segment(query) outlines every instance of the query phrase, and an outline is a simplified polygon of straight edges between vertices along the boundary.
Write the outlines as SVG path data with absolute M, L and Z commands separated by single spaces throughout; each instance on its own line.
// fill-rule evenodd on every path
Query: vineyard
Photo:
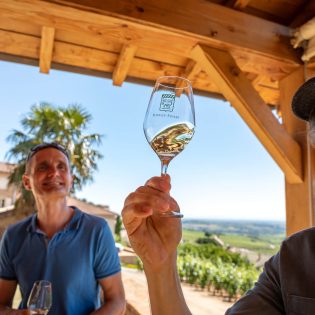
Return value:
M 253 287 L 259 276 L 262 270 L 256 267 L 238 253 L 232 253 L 221 247 L 211 244 L 197 244 L 187 243 L 179 246 L 177 263 L 178 271 L 181 281 L 195 286 L 200 289 L 209 291 L 213 295 L 218 295 L 228 299 L 228 301 L 235 300 L 244 294 Z M 137 261 L 137 268 L 143 270 L 142 262 L 139 258 Z
M 257 267 L 253 264 L 260 265 L 257 262 L 269 259 L 273 255 L 277 252 L 283 239 L 285 238 L 285 226 L 283 222 L 216 221 L 198 220 L 185 220 L 183 226 L 183 242 L 178 248 L 178 254 L 177 265 L 180 278 L 182 282 L 193 286 L 201 290 L 208 291 L 210 294 L 220 296 L 224 299 L 230 301 L 234 301 L 243 295 L 253 287 L 259 276 L 262 271 L 262 267 Z M 232 252 L 233 248 L 242 248 L 257 254 L 255 258 L 247 254 L 252 262 L 237 252 Z M 219 244 L 213 237 L 219 234 L 222 244 Z M 143 269 L 142 263 L 139 259 L 137 268 Z
M 227 296 L 230 301 L 235 299 L 241 296 L 252 287 L 258 278 L 261 271 L 254 266 L 245 258 L 236 253 L 230 253 L 225 249 L 212 244 L 206 244 L 200 245 L 187 243 L 179 247 L 178 254 L 178 269 L 181 281 L 194 285 L 200 288 L 208 291 L 215 295 Z

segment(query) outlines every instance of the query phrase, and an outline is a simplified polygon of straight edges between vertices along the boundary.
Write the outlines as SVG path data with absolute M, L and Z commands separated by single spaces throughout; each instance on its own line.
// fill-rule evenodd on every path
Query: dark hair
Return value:
M 56 142 L 52 142 L 50 143 L 43 143 L 36 145 L 31 148 L 26 160 L 26 165 L 34 155 L 38 152 L 44 149 L 49 148 L 53 148 L 58 150 L 64 154 L 67 158 L 70 163 L 70 157 L 69 153 L 65 147 Z

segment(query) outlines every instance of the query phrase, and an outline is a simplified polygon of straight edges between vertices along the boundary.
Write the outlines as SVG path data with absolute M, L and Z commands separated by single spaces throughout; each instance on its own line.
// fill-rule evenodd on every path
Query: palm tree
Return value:
M 37 144 L 44 142 L 57 142 L 65 146 L 69 151 L 71 155 L 71 169 L 74 179 L 73 192 L 81 189 L 84 185 L 93 180 L 93 173 L 97 168 L 97 160 L 102 158 L 102 155 L 96 150 L 92 148 L 101 144 L 102 135 L 96 133 L 92 134 L 85 134 L 83 133 L 91 121 L 92 116 L 79 105 L 70 105 L 66 107 L 56 107 L 48 103 L 42 103 L 32 106 L 30 111 L 21 121 L 23 131 L 14 129 L 11 134 L 7 137 L 7 141 L 13 143 L 13 147 L 8 151 L 6 156 L 9 160 L 14 158 L 17 163 L 17 166 L 9 179 L 10 184 L 16 185 L 21 190 L 21 195 L 18 199 L 15 206 L 17 212 L 25 214 L 34 211 L 34 200 L 32 194 L 25 190 L 22 184 L 22 176 L 25 170 L 25 161 L 30 148 Z

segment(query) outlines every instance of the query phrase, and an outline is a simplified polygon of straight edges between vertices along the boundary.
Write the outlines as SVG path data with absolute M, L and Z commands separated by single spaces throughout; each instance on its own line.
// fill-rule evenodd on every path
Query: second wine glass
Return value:
M 32 315 L 43 315 L 47 314 L 52 304 L 52 286 L 50 282 L 45 280 L 40 280 L 35 282 L 31 291 L 28 301 L 28 309 Z
M 193 94 L 192 87 L 190 81 L 184 78 L 175 76 L 164 76 L 157 79 L 149 102 L 144 121 L 143 127 L 146 138 L 149 143 L 158 156 L 161 162 L 161 173 L 162 175 L 167 173 L 168 166 L 171 160 L 182 151 L 192 138 L 194 134 L 195 126 L 195 116 Z M 162 216 L 171 217 L 183 217 L 179 212 L 172 211 L 162 214 Z

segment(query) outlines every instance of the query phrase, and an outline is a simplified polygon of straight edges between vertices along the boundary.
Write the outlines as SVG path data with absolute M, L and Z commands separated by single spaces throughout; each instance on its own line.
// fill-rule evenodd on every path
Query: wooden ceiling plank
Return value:
M 251 81 L 253 86 L 255 87 L 255 86 L 259 85 L 259 84 L 262 80 L 262 76 L 260 75 L 258 75 Z
M 53 53 L 54 40 L 55 34 L 55 29 L 51 27 L 49 27 L 43 26 L 41 36 L 40 52 L 39 61 L 40 72 L 48 74 L 51 66 L 52 57 Z
M 193 82 L 194 81 L 196 76 L 200 73 L 201 69 L 200 65 L 195 61 L 190 59 L 186 66 L 185 70 L 183 74 L 184 77 Z
M 27 34 L 36 36 L 40 37 L 41 35 L 42 26 L 41 26 L 27 22 L 23 22 L 8 18 L 5 18 L 1 16 L 0 21 L 0 29 L 12 31 L 23 34 Z
M 251 0 L 236 0 L 233 7 L 236 9 L 242 9 L 246 8 L 248 4 L 249 4 Z
M 241 68 L 243 72 L 249 72 L 257 74 L 266 76 L 273 80 L 278 80 L 286 76 L 293 71 L 301 65 L 295 65 L 291 64 L 291 65 L 286 64 L 286 65 L 279 63 L 274 60 L 268 59 L 261 56 L 257 57 L 256 55 L 243 53 L 243 52 L 239 50 L 234 49 L 229 51 L 237 63 L 237 65 Z
M 200 72 L 201 71 L 201 67 L 195 61 L 190 59 L 187 64 L 181 76 L 187 79 L 193 84 L 194 80 L 195 82 L 196 77 Z M 186 84 L 182 81 L 181 81 L 175 85 L 177 86 L 175 87 L 179 88 L 184 86 Z
M 0 52 L 2 53 L 21 56 L 36 59 L 38 59 L 39 55 L 40 40 L 36 37 L 0 30 Z
M 315 1 L 313 0 L 308 0 L 301 5 L 300 10 L 298 10 L 296 15 L 295 16 L 291 21 L 290 26 L 294 28 L 300 27 L 302 25 L 314 17 L 315 13 Z
M 187 63 L 189 52 L 196 44 L 196 41 L 190 41 L 181 37 L 177 38 L 173 35 L 168 35 L 169 42 L 165 46 L 165 36 L 160 37 L 154 36 L 154 45 L 152 45 L 151 36 L 147 30 L 140 35 L 135 34 L 131 37 L 136 38 L 143 37 L 137 51 L 137 57 L 184 67 Z M 265 57 L 254 55 L 249 55 L 245 52 L 234 49 L 230 52 L 243 72 L 248 72 L 265 75 L 275 79 L 283 78 L 293 71 L 300 65 L 291 65 L 280 63 L 274 60 L 271 60 Z M 82 30 L 80 32 L 68 30 L 58 29 L 55 35 L 55 40 L 98 49 L 119 53 L 122 45 L 126 43 L 122 40 L 123 36 L 114 36 L 109 34 L 105 37 Z M 40 36 L 41 32 L 41 26 L 16 19 L 0 18 L 0 29 L 14 31 L 18 33 L 23 33 L 33 35 Z
M 189 51 L 194 47 L 198 40 L 193 37 L 180 35 L 176 33 L 150 27 L 142 28 L 141 30 L 136 27 L 125 24 L 121 21 L 116 23 L 109 22 L 106 24 L 102 19 L 102 23 L 96 25 L 88 24 L 88 27 L 77 24 L 73 26 L 72 21 L 65 18 L 61 18 L 61 25 L 56 22 L 57 17 L 53 16 L 47 17 L 45 12 L 46 20 L 52 20 L 54 25 L 58 25 L 58 31 L 55 36 L 55 40 L 66 41 L 76 44 L 80 44 L 84 46 L 107 50 L 118 53 L 121 45 L 131 41 L 138 45 L 137 56 L 141 58 L 181 67 L 186 65 L 189 55 Z M 281 62 L 277 59 L 271 59 L 267 56 L 249 53 L 243 50 L 242 51 L 234 47 L 230 50 L 232 55 L 243 71 L 264 75 L 276 80 L 285 76 L 299 66 L 298 64 Z M 20 13 L 8 13 L 3 14 L 0 0 L 0 14 L 7 20 L 13 20 L 16 25 L 20 24 L 18 31 L 22 30 L 24 25 L 28 23 L 32 26 L 26 30 L 33 32 L 40 28 L 41 23 L 30 13 L 26 11 L 27 18 Z M 275 99 L 275 93 L 270 98 L 267 91 L 263 98 L 271 104 L 278 103 Z M 34 21 L 39 24 L 31 24 L 30 19 L 30 15 Z M 85 11 L 80 13 L 85 16 Z M 79 14 L 76 11 L 75 18 Z M 74 8 L 68 8 L 74 11 Z M 208 90 L 208 86 L 204 89 Z
M 139 58 L 138 53 L 131 66 L 128 74 L 135 78 L 149 80 L 155 80 L 158 76 L 165 75 L 173 75 L 186 76 L 193 81 L 194 89 L 215 94 L 220 93 L 217 87 L 212 81 L 211 76 L 204 72 L 199 70 L 200 66 L 193 61 L 188 62 L 186 68 L 176 65 L 167 64 L 153 60 Z M 62 65 L 77 67 L 83 69 L 85 66 L 87 69 L 112 73 L 115 67 L 117 60 L 117 54 L 110 52 L 57 41 L 55 39 L 54 47 L 53 62 Z M 35 36 L 0 30 L 0 52 L 8 55 L 17 56 L 24 58 L 30 58 L 35 61 L 39 59 L 40 43 L 40 38 Z M 269 104 L 277 105 L 279 97 L 279 90 L 271 89 L 267 87 L 261 87 L 260 92 L 265 102 Z
M 286 131 L 278 122 L 252 85 L 236 64 L 231 55 L 227 52 L 203 46 L 197 45 L 191 52 L 192 58 L 197 61 L 213 80 L 217 84 L 225 98 L 230 102 L 267 150 L 283 171 L 287 179 L 291 183 L 300 183 L 303 181 L 302 176 L 302 162 L 301 149 L 299 145 Z
M 155 38 L 155 43 L 154 47 L 150 46 L 150 41 L 145 39 L 141 41 L 141 46 L 138 47 L 137 56 L 141 58 L 174 65 L 184 67 L 189 59 L 185 55 L 188 55 L 188 53 L 197 42 L 185 42 L 181 37 L 178 41 L 173 37 L 169 36 L 171 44 L 165 45 L 163 37 L 159 39 Z M 299 66 L 297 65 L 284 65 L 275 61 L 272 61 L 267 58 L 258 57 L 254 55 L 249 55 L 233 49 L 231 53 L 236 60 L 242 71 L 265 75 L 277 79 L 282 78 Z M 106 37 L 94 35 L 84 31 L 78 32 L 58 29 L 55 35 L 55 40 L 98 49 L 119 53 L 122 44 L 120 37 L 115 40 L 110 35 Z M 19 33 L 24 33 L 36 36 L 40 36 L 40 26 L 16 20 L 4 19 L 0 19 L 0 29 L 13 31 Z M 143 36 L 150 39 L 150 34 L 146 32 Z M 180 56 L 181 52 L 184 56 Z
M 173 6 L 169 0 L 139 0 L 135 1 L 123 0 L 54 0 L 54 2 L 70 6 L 74 6 L 91 11 L 102 13 L 143 24 L 147 23 L 161 27 L 175 29 L 183 34 L 193 34 L 199 37 L 200 41 L 207 39 L 206 46 L 215 46 L 218 48 L 225 48 L 238 47 L 247 51 L 252 49 L 253 45 L 262 47 L 259 54 L 263 55 L 262 49 L 272 50 L 272 55 L 290 55 L 297 62 L 296 51 L 295 53 L 289 43 L 290 31 L 288 27 L 272 22 L 220 5 L 207 1 L 184 0 L 177 6 Z M 279 47 L 280 51 L 274 50 L 274 44 L 282 44 L 286 47 Z M 281 51 L 283 49 L 287 51 Z
M 289 46 L 290 29 L 282 25 L 260 19 L 232 9 L 206 2 L 186 1 L 182 6 L 176 6 L 181 11 L 171 12 L 166 15 L 162 8 L 157 7 L 154 16 L 156 20 L 150 20 L 150 16 L 147 20 L 136 19 L 132 15 L 118 18 L 114 16 L 115 12 L 110 12 L 111 15 L 103 15 L 91 12 L 87 12 L 67 6 L 62 6 L 50 2 L 35 0 L 0 0 L 0 10 L 2 17 L 20 20 L 27 20 L 31 23 L 56 27 L 60 29 L 76 31 L 87 31 L 102 36 L 112 36 L 128 41 L 137 29 L 135 41 L 142 41 L 141 32 L 145 31 L 150 33 L 151 44 L 154 45 L 155 37 L 164 37 L 168 43 L 173 44 L 169 39 L 169 35 L 181 37 L 187 41 L 198 41 L 213 47 L 230 49 L 236 48 L 249 53 L 290 64 L 299 64 L 299 60 L 294 50 Z M 66 2 L 70 6 L 72 2 Z
M 248 5 L 251 0 L 231 0 L 226 3 L 226 6 L 233 7 L 235 9 L 245 9 Z
M 117 86 L 121 86 L 124 81 L 127 77 L 128 71 L 133 60 L 137 50 L 137 45 L 128 44 L 123 46 L 116 65 L 113 74 L 113 84 Z
M 89 48 L 62 42 L 55 41 L 54 46 L 53 62 L 62 65 L 70 66 L 105 72 L 113 73 L 117 60 L 117 54 L 97 49 Z M 28 58 L 35 60 L 39 58 L 40 42 L 40 38 L 28 35 L 26 35 L 0 30 L 0 53 Z M 181 75 L 183 72 L 183 67 L 180 67 L 139 58 L 135 58 L 130 67 L 129 74 L 135 78 L 155 81 L 158 76 L 167 75 Z M 200 90 L 217 93 L 217 87 L 208 80 L 206 76 L 201 76 L 196 83 L 196 87 Z

